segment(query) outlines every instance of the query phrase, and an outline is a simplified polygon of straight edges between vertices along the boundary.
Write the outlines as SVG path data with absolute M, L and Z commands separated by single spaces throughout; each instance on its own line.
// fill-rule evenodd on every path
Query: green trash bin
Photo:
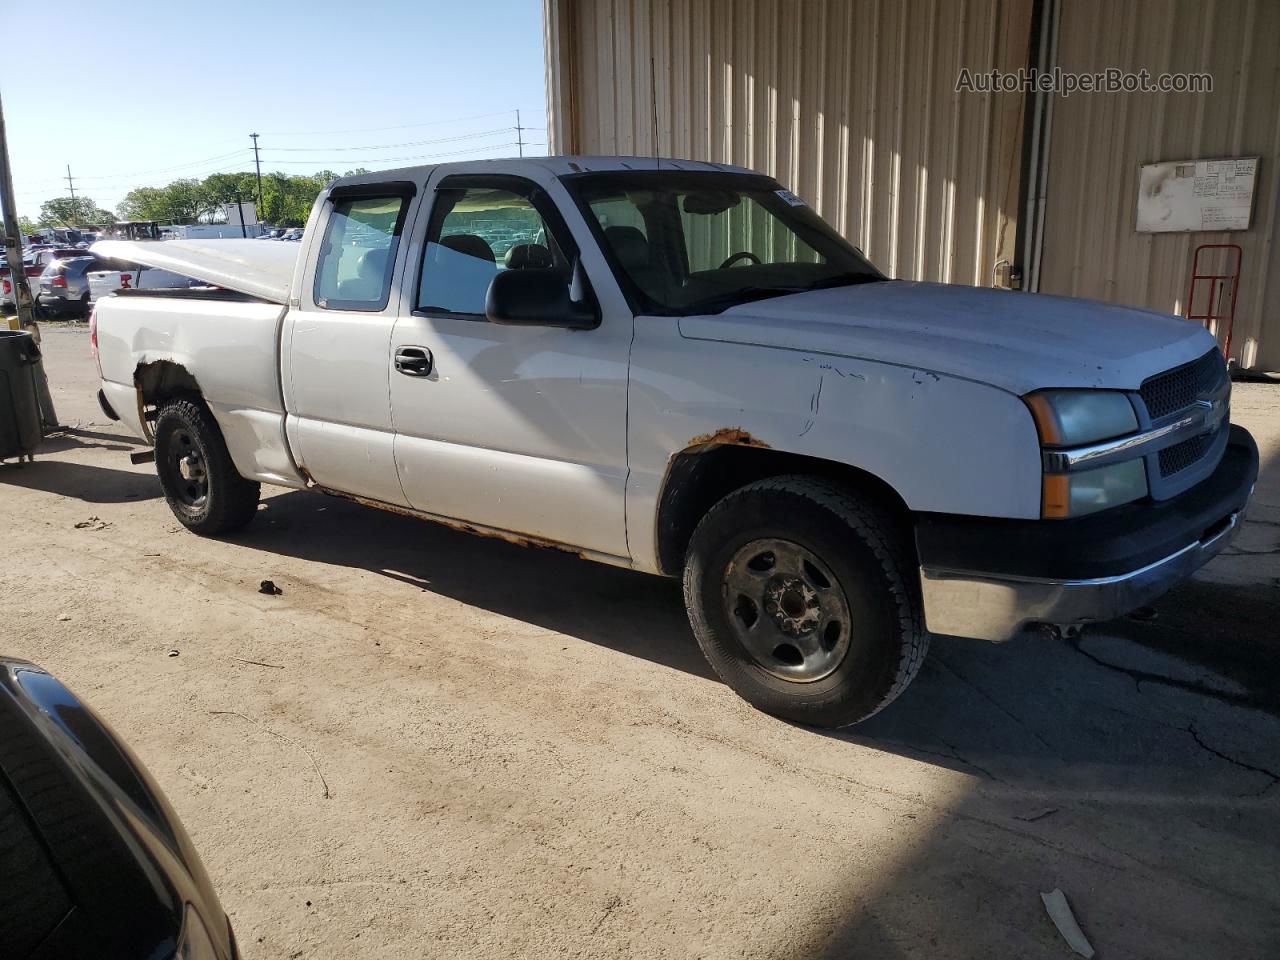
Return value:
M 40 359 L 40 351 L 31 334 L 24 331 L 0 330 L 0 461 L 32 455 L 42 440 L 42 425 L 36 376 Z

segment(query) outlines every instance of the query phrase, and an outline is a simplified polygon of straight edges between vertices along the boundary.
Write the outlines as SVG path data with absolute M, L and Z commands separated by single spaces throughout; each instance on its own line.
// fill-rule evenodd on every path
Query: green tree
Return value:
M 116 209 L 124 220 L 154 220 L 185 224 L 207 221 L 219 207 L 210 198 L 201 180 L 196 179 L 180 179 L 162 187 L 140 187 L 128 192 Z
M 39 224 L 35 221 L 21 215 L 18 219 L 19 232 L 24 238 L 39 231 Z
M 117 213 L 122 220 L 162 220 L 167 218 L 167 203 L 164 189 L 156 187 L 139 187 L 130 191 L 117 206 Z
M 212 217 L 220 219 L 224 205 L 239 202 L 256 202 L 256 177 L 251 173 L 221 173 L 211 175 L 204 180 L 202 185 Z
M 63 197 L 47 201 L 41 205 L 39 220 L 40 226 L 72 227 L 81 225 L 111 223 L 114 219 L 114 214 L 100 207 L 87 197 Z
M 263 175 L 263 202 L 260 216 L 266 222 L 280 226 L 304 226 L 317 196 L 336 176 L 330 170 L 309 176 L 290 175 L 278 172 Z
M 199 179 L 181 179 L 170 183 L 164 190 L 166 195 L 168 210 L 167 218 L 178 223 L 195 223 L 208 216 L 211 211 L 211 205 Z
M 201 181 L 192 179 L 176 180 L 163 187 L 138 187 L 128 193 L 116 208 L 121 219 L 185 223 L 222 221 L 224 204 L 240 201 L 257 201 L 258 186 L 255 174 L 247 172 L 213 174 Z M 262 221 L 280 226 L 304 226 L 317 195 L 339 175 L 335 171 L 323 170 L 311 175 L 292 175 L 279 172 L 264 174 L 262 181 L 262 202 L 258 205 L 258 216 Z M 362 168 L 346 172 L 350 175 L 368 172 Z

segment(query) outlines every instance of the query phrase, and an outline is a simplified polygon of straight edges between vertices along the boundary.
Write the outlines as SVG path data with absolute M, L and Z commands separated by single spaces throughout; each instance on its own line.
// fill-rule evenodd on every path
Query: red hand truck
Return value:
M 1226 321 L 1223 348 L 1224 358 L 1229 358 L 1243 249 L 1237 244 L 1201 244 L 1194 249 L 1191 282 L 1186 305 L 1185 319 L 1202 321 L 1207 329 L 1213 325 L 1213 332 L 1217 335 L 1219 331 L 1217 324 L 1221 321 Z M 1211 250 L 1225 250 L 1235 254 L 1226 258 L 1232 264 L 1224 273 L 1202 273 L 1200 265 L 1201 253 Z M 1208 284 L 1208 302 L 1205 312 L 1196 312 L 1195 307 L 1198 285 Z M 1224 294 L 1229 300 L 1229 309 L 1224 309 Z

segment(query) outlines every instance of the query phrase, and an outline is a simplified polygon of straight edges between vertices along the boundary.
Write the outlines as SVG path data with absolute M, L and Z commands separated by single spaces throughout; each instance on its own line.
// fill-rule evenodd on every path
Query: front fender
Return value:
M 1032 416 L 1017 395 L 982 383 L 892 364 L 785 349 L 681 338 L 674 319 L 638 318 L 631 360 L 628 437 L 630 470 L 627 499 L 629 545 L 637 566 L 657 570 L 654 522 L 669 464 L 682 451 L 709 444 L 743 444 L 850 465 L 875 476 L 894 489 L 910 510 L 1010 518 L 1039 518 L 1041 490 L 1040 447 Z

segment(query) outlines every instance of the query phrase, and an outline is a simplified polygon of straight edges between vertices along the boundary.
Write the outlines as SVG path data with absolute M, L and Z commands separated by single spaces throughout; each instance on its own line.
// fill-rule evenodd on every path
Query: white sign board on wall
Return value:
M 1258 157 L 1211 160 L 1162 162 L 1141 166 L 1140 173 L 1136 228 L 1138 232 L 1167 232 L 1244 230 L 1249 229 L 1258 162 Z

